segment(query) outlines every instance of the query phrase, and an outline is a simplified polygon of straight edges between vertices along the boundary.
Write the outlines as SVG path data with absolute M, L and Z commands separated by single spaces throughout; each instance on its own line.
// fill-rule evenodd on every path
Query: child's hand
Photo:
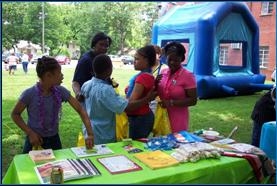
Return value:
M 94 145 L 94 137 L 91 135 L 89 135 L 85 140 L 86 148 L 88 149 L 92 149 Z
M 37 147 L 42 145 L 43 141 L 42 137 L 35 132 L 34 131 L 30 131 L 28 135 L 29 140 L 33 147 Z
M 80 93 L 76 95 L 76 99 L 80 102 L 84 102 L 84 98 L 85 99 L 83 95 Z

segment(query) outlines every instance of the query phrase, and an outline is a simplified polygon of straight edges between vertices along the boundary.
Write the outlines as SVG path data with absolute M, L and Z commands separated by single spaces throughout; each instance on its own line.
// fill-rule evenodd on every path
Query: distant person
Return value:
M 275 68 L 271 76 L 272 81 L 275 82 L 276 78 L 276 68 Z
M 49 148 L 54 150 L 63 148 L 59 136 L 59 123 L 62 106 L 62 102 L 68 102 L 75 110 L 79 114 L 87 129 L 88 135 L 85 141 L 88 149 L 93 148 L 93 134 L 89 119 L 87 114 L 78 101 L 70 95 L 70 93 L 67 89 L 60 85 L 63 79 L 63 75 L 61 72 L 61 67 L 57 61 L 53 58 L 47 57 L 39 58 L 36 68 L 37 75 L 39 78 L 39 82 L 35 85 L 25 90 L 20 97 L 12 112 L 11 116 L 16 125 L 24 131 L 27 136 L 25 142 L 23 153 L 27 153 L 33 149 L 40 146 L 45 149 Z M 21 115 L 27 107 L 28 120 L 26 124 Z
M 28 61 L 31 62 L 32 62 L 33 56 L 33 54 L 29 53 L 28 56 Z
M 163 51 L 161 47 L 157 45 L 153 45 L 154 48 L 156 53 L 156 62 L 154 66 L 152 68 L 152 73 L 155 78 L 159 75 L 160 75 L 161 71 L 164 69 L 168 68 L 168 66 L 167 65 L 162 63 L 161 58 L 162 55 L 163 57 Z M 150 105 L 149 105 L 153 113 L 155 114 L 157 107 L 157 105 L 159 98 L 158 96 L 155 100 L 151 101 Z
M 23 70 L 25 73 L 26 75 L 28 71 L 28 69 L 29 57 L 26 52 L 24 52 L 22 58 L 22 62 Z
M 270 121 L 276 121 L 276 109 L 275 105 L 276 91 L 276 86 L 274 86 L 273 89 L 264 94 L 255 104 L 254 108 L 251 115 L 251 119 L 253 120 L 252 142 L 251 144 L 257 147 L 259 147 L 261 132 L 263 124 Z
M 112 42 L 112 39 L 104 33 L 103 32 L 99 32 L 92 38 L 90 51 L 86 52 L 80 59 L 76 67 L 74 75 L 72 84 L 72 88 L 78 101 L 83 102 L 84 98 L 81 94 L 81 88 L 84 83 L 85 82 L 91 79 L 94 75 L 94 71 L 92 67 L 93 65 L 93 61 L 96 56 L 100 54 L 106 54 Z
M 158 74 L 159 75 L 163 69 L 168 68 L 168 66 L 167 65 L 162 63 L 161 58 L 162 54 L 163 56 L 163 51 L 161 47 L 157 45 L 153 45 L 154 48 L 156 53 L 156 62 L 154 66 L 152 68 L 152 73 L 156 78 Z
M 160 105 L 167 109 L 171 127 L 173 133 L 178 132 L 184 130 L 188 130 L 189 126 L 189 107 L 195 105 L 197 102 L 197 95 L 196 82 L 194 74 L 182 67 L 181 63 L 185 60 L 185 55 L 186 51 L 184 47 L 181 43 L 177 42 L 169 42 L 164 48 L 166 58 L 169 68 L 161 71 L 162 77 L 159 84 L 158 89 L 158 94 L 161 100 Z
M 115 91 L 113 83 L 111 80 L 111 76 L 113 69 L 111 60 L 108 56 L 104 54 L 100 54 L 94 58 L 93 67 L 95 75 L 92 79 L 84 83 L 81 89 L 82 94 L 85 98 L 85 107 L 88 114 L 91 120 L 91 124 L 93 128 L 95 144 L 100 144 L 111 143 L 116 142 L 116 113 L 119 114 L 125 111 L 130 112 L 135 110 L 146 104 L 150 101 L 156 96 L 155 92 L 151 91 L 147 94 L 145 94 L 138 99 L 134 100 L 128 100 L 122 97 L 118 94 Z M 83 129 L 84 136 L 88 135 L 87 134 L 87 130 Z
M 14 73 L 16 69 L 16 67 L 19 62 L 19 58 L 17 56 L 16 57 L 14 52 L 11 52 L 9 58 L 8 56 L 7 60 L 9 67 L 9 75 L 14 75 Z
M 154 48 L 151 44 L 141 48 L 136 51 L 134 65 L 134 69 L 140 72 L 130 79 L 129 85 L 126 89 L 126 98 L 130 101 L 134 101 L 139 99 L 143 97 L 148 94 L 150 90 L 154 88 L 155 84 L 155 78 L 152 74 L 152 68 L 156 62 L 156 53 Z M 152 111 L 149 106 L 149 103 L 146 103 L 139 108 L 133 111 L 126 111 L 128 117 L 129 125 L 129 137 L 133 139 L 147 138 L 153 129 L 154 121 L 154 115 Z

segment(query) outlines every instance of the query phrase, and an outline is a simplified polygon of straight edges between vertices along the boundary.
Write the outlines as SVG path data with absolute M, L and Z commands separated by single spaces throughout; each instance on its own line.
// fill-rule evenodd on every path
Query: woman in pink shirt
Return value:
M 197 104 L 197 94 L 196 83 L 194 75 L 189 71 L 182 67 L 181 63 L 184 61 L 186 51 L 184 47 L 181 43 L 177 42 L 171 42 L 165 46 L 164 50 L 166 55 L 169 68 L 165 69 L 161 72 L 162 78 L 159 84 L 158 89 L 158 94 L 161 99 L 160 103 L 162 107 L 167 108 L 168 113 L 172 131 L 172 133 L 178 132 L 182 130 L 188 130 L 189 118 L 189 112 L 188 107 Z

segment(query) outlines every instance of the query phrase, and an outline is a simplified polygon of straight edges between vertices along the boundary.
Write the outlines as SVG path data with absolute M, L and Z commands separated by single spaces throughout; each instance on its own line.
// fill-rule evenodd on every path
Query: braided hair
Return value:
M 53 72 L 57 69 L 61 67 L 60 66 L 58 62 L 55 58 L 43 56 L 43 57 L 38 59 L 38 60 L 36 68 L 37 76 L 40 78 L 42 78 L 45 73 L 48 72 Z
M 150 67 L 151 67 L 155 65 L 156 61 L 156 53 L 155 49 L 153 45 L 148 45 L 146 46 L 141 48 L 137 50 L 137 53 L 148 59 L 149 68 Z

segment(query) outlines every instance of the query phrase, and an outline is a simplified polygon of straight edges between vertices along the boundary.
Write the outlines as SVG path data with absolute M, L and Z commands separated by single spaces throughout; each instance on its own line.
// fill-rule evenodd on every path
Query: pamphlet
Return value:
M 235 140 L 229 138 L 225 138 L 223 139 L 211 142 L 211 144 L 217 144 L 222 145 L 235 143 Z
M 263 155 L 265 154 L 261 149 L 252 145 L 244 143 L 234 143 L 236 144 L 227 145 L 230 147 L 236 150 L 237 151 L 244 153 L 260 154 Z
M 176 165 L 180 163 L 176 160 L 176 159 L 169 155 L 159 150 L 155 151 L 154 151 L 143 153 L 139 153 L 134 155 L 135 157 L 148 166 L 152 169 L 156 169 L 166 167 Z
M 94 150 L 87 150 L 86 147 L 75 147 L 71 148 L 71 149 L 76 156 L 80 158 L 83 157 L 96 156 L 101 155 L 112 154 L 113 152 L 110 148 L 105 145 L 95 145 L 93 149 Z
M 123 155 L 116 155 L 118 156 L 113 156 L 102 158 L 98 158 L 97 160 L 112 174 L 116 174 L 120 173 L 129 172 L 133 171 L 142 170 L 142 168 L 134 162 L 125 156 Z
M 50 161 L 55 160 L 55 157 L 52 149 L 46 149 L 44 150 L 33 150 L 29 152 L 29 155 L 33 162 L 36 163 L 44 163 Z
M 46 163 L 35 167 L 36 174 L 38 175 L 39 179 L 42 184 L 48 184 L 50 183 L 52 167 L 55 166 L 59 166 L 62 168 L 63 172 L 64 180 L 65 182 L 69 180 L 78 179 L 99 175 L 102 175 L 99 171 L 91 161 L 92 160 L 86 159 L 67 159 L 63 160 L 59 160 L 52 162 Z

